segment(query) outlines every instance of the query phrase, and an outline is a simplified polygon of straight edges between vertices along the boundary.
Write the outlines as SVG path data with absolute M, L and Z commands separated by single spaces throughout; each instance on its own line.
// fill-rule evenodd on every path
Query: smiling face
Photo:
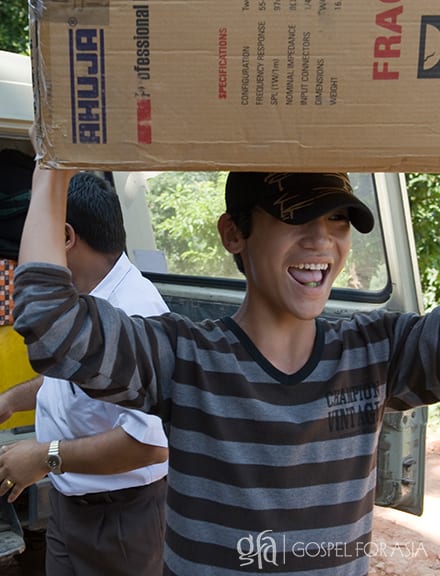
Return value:
M 247 280 L 247 296 L 250 304 L 258 308 L 265 307 L 271 314 L 281 318 L 288 317 L 301 320 L 312 320 L 321 313 L 329 297 L 334 280 L 343 268 L 351 246 L 351 232 L 347 209 L 339 209 L 300 225 L 285 224 L 260 208 L 256 208 L 253 213 L 252 231 L 248 239 L 243 239 L 240 251 Z

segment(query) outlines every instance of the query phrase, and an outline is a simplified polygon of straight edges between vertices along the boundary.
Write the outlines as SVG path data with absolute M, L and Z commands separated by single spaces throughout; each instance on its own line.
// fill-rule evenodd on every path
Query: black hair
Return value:
M 121 206 L 117 195 L 111 184 L 104 179 L 90 172 L 81 172 L 72 177 L 68 188 L 66 222 L 71 225 L 80 238 L 93 249 L 99 252 L 107 254 L 122 253 L 125 249 L 126 237 Z
M 252 215 L 253 209 L 248 210 L 235 212 L 230 213 L 231 219 L 241 232 L 245 239 L 249 237 L 251 233 L 252 227 Z M 233 257 L 236 265 L 239 271 L 243 274 L 245 273 L 242 259 L 240 254 L 234 254 Z

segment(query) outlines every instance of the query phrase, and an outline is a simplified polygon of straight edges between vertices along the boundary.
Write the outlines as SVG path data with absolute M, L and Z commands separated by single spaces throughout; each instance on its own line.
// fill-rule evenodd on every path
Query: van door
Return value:
M 378 479 L 376 489 L 376 505 L 390 506 L 420 516 L 423 512 L 423 501 L 425 474 L 426 427 L 428 418 L 428 409 L 424 407 L 404 412 L 386 413 L 378 451 Z M 378 196 L 391 276 L 394 283 L 393 296 L 389 304 L 390 309 L 414 311 L 418 313 L 423 313 L 423 301 L 408 199 L 404 175 L 384 174 L 378 176 L 379 185 L 384 187 L 384 192 Z

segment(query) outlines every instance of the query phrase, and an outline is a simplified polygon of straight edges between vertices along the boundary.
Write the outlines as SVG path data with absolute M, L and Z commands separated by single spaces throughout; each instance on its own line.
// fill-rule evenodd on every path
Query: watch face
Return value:
M 47 464 L 53 473 L 54 472 L 60 472 L 61 460 L 61 458 L 57 455 L 49 455 L 47 459 Z

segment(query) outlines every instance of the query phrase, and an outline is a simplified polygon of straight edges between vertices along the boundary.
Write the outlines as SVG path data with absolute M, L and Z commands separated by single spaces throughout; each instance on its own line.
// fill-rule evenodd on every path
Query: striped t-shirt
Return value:
M 288 376 L 270 364 L 231 318 L 196 323 L 175 313 L 153 318 L 129 318 L 106 302 L 89 296 L 79 297 L 71 285 L 68 270 L 57 266 L 27 264 L 18 268 L 16 276 L 16 328 L 25 338 L 35 370 L 77 382 L 88 394 L 112 402 L 150 410 L 162 416 L 169 436 L 169 483 L 164 575 L 182 576 L 226 576 L 268 574 L 304 576 L 367 576 L 376 476 L 376 451 L 385 405 L 400 409 L 437 401 L 440 396 L 438 361 L 439 309 L 424 317 L 376 312 L 337 322 L 317 320 L 317 333 L 311 358 L 299 372 Z

